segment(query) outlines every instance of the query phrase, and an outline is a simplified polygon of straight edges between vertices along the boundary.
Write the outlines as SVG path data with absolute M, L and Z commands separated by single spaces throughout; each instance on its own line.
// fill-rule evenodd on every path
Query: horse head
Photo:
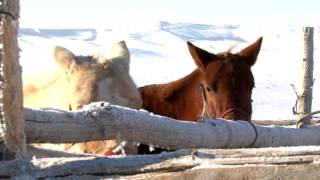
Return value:
M 189 42 L 187 44 L 192 57 L 198 69 L 201 73 L 201 82 L 200 86 L 202 90 L 202 94 L 204 101 L 205 115 L 211 118 L 220 118 L 234 120 L 245 120 L 250 121 L 252 113 L 252 91 L 255 85 L 253 75 L 250 68 L 255 64 L 262 44 L 262 36 L 258 40 L 245 48 L 234 54 L 229 51 L 217 54 L 211 53 L 196 46 Z
M 107 101 L 114 104 L 135 108 L 140 108 L 142 103 L 140 95 L 129 73 L 129 69 L 130 53 L 124 41 L 121 41 L 113 46 L 110 54 L 104 55 L 99 54 L 88 56 L 76 56 L 70 51 L 65 48 L 59 46 L 54 48 L 54 56 L 57 63 L 64 72 L 65 79 L 68 81 L 66 89 L 68 96 L 69 110 L 74 110 L 82 108 L 85 105 L 95 101 Z

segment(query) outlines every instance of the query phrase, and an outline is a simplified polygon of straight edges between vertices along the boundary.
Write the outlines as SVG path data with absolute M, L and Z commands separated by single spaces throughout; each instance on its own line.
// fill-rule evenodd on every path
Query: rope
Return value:
M 251 144 L 246 147 L 249 147 L 250 148 L 254 146 L 256 142 L 258 137 L 258 133 L 256 127 L 252 122 L 248 121 L 245 121 L 249 123 L 254 130 L 255 134 L 255 136 L 254 140 Z

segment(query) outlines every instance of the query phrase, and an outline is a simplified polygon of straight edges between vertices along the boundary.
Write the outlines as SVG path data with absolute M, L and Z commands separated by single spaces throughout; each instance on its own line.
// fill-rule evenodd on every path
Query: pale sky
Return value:
M 278 24 L 289 25 L 320 25 L 320 0 L 20 0 L 21 6 L 21 16 L 20 23 L 22 27 L 34 26 L 43 27 L 48 27 L 89 26 L 96 25 L 103 26 L 104 24 L 128 22 L 133 22 L 160 21 L 160 20 L 176 22 L 210 23 L 213 24 L 243 24 L 260 25 L 269 24 L 274 25 Z

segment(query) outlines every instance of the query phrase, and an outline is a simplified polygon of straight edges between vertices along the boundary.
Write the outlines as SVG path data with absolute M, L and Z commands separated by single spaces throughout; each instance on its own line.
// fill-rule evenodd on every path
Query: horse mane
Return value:
M 233 58 L 231 57 L 239 52 L 233 53 L 233 52 L 238 46 L 238 44 L 234 44 L 232 45 L 225 51 L 217 54 L 220 55 L 221 55 L 225 58 L 231 58 L 229 57 Z

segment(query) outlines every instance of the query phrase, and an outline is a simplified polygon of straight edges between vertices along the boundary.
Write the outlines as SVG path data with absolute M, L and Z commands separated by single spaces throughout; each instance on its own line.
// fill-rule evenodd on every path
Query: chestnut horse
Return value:
M 256 62 L 261 46 L 263 37 L 261 37 L 253 43 L 235 54 L 228 51 L 216 54 L 211 53 L 196 46 L 187 41 L 188 48 L 197 68 L 188 75 L 178 80 L 164 84 L 156 84 L 144 86 L 139 88 L 143 101 L 143 108 L 150 112 L 180 120 L 197 122 L 201 121 L 203 117 L 212 118 L 219 118 L 231 120 L 240 120 L 251 121 L 252 109 L 252 90 L 254 86 L 254 79 L 251 68 Z

